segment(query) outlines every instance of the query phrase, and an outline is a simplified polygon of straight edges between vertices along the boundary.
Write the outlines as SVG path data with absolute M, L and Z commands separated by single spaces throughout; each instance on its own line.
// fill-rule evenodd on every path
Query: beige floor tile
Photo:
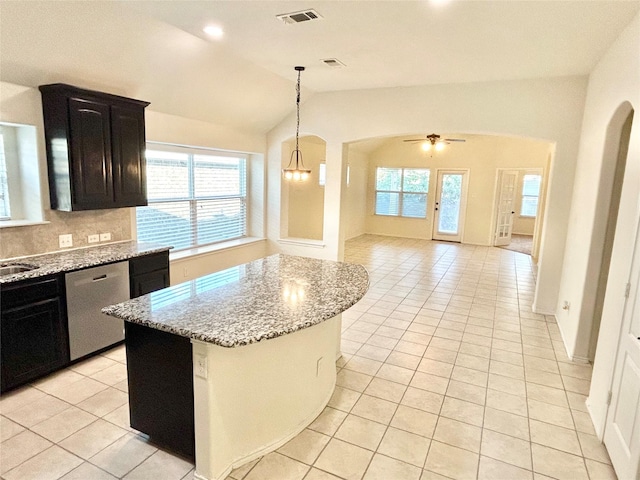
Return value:
M 549 347 L 547 348 L 541 346 L 531 345 L 526 344 L 528 340 L 526 336 L 523 342 L 523 353 L 527 355 L 534 356 L 551 360 L 556 360 L 556 356 L 554 351 L 548 343 Z
M 582 454 L 584 457 L 603 463 L 611 464 L 611 463 L 606 446 L 602 443 L 600 441 L 596 436 L 580 432 L 578 432 L 578 438 L 581 446 Z
M 503 350 L 514 353 L 522 353 L 522 347 L 521 343 L 499 339 L 494 337 L 492 344 L 493 349 Z
M 108 422 L 100 419 L 78 431 L 60 442 L 59 445 L 84 459 L 88 459 L 100 451 L 126 434 L 127 431 Z
M 379 347 L 368 345 L 364 345 L 356 352 L 358 356 L 384 362 L 392 350 Z
M 560 480 L 585 480 L 589 479 L 583 458 L 554 449 L 536 444 L 532 444 L 533 470 L 544 475 L 551 476 Z
M 383 455 L 376 454 L 373 458 L 365 475 L 363 480 L 388 480 L 392 479 L 405 480 L 419 480 L 422 470 L 419 468 Z
M 521 440 L 510 436 L 484 429 L 482 435 L 481 454 L 531 471 L 531 444 L 527 441 Z
M 587 468 L 588 473 L 591 480 L 619 480 L 612 466 L 607 464 L 598 462 L 590 459 L 586 459 L 585 461 Z
M 485 357 L 481 357 L 459 353 L 455 361 L 455 365 L 486 372 L 488 372 L 489 368 L 490 360 Z
M 568 376 L 562 376 L 562 380 L 564 385 L 564 388 L 568 391 L 585 395 L 589 395 L 590 384 L 590 380 L 581 379 Z
M 482 405 L 484 405 L 486 400 L 486 393 L 487 389 L 483 387 L 474 385 L 467 383 L 451 380 L 446 391 L 446 395 L 463 400 Z
M 553 388 L 533 383 L 527 383 L 526 385 L 528 398 L 542 402 L 562 407 L 568 408 L 569 404 L 567 400 L 567 396 L 565 391 L 561 389 Z
M 496 390 L 504 393 L 526 397 L 526 389 L 524 381 L 500 375 L 489 374 L 488 385 L 488 389 Z
M 397 429 L 390 427 L 386 432 L 378 448 L 377 452 L 385 455 L 421 468 L 424 464 L 430 444 L 430 440 L 424 437 L 402 430 Z
M 586 433 L 592 435 L 596 435 L 596 434 L 591 418 L 589 414 L 584 412 L 574 410 L 570 413 L 572 414 L 576 430 L 580 432 Z
M 333 435 L 347 416 L 347 413 L 328 407 L 326 407 L 323 411 L 308 427 L 313 430 L 328 435 Z
M 377 377 L 388 380 L 405 385 L 408 385 L 414 375 L 415 371 L 413 370 L 385 363 L 376 374 Z
M 474 334 L 468 333 L 463 334 L 463 343 L 467 343 L 476 345 L 481 346 L 486 348 L 490 348 L 492 343 L 492 338 Z M 482 320 L 470 318 L 469 324 L 477 324 L 481 322 L 489 322 L 486 320 Z M 488 358 L 488 355 L 477 355 L 482 357 Z M 474 356 L 476 354 L 470 353 Z
M 70 369 L 66 369 L 47 376 L 37 381 L 33 385 L 34 387 L 46 393 L 52 394 L 52 392 L 66 386 L 81 380 L 86 377 Z
M 427 358 L 423 358 L 417 367 L 417 371 L 429 374 L 447 378 L 451 376 L 453 369 L 454 365 L 450 363 L 437 361 L 437 360 Z
M 479 386 L 486 387 L 487 383 L 488 373 L 455 365 L 451 378 L 453 380 L 468 383 Z
M 416 355 L 412 355 L 397 351 L 393 351 L 387 358 L 385 363 L 409 369 L 415 370 L 420 362 L 421 357 Z
M 463 340 L 459 350 L 459 354 L 462 354 L 476 356 L 484 358 L 490 358 L 491 351 L 490 347 L 486 346 L 478 345 L 471 343 L 469 343 Z
M 29 428 L 69 408 L 71 405 L 64 401 L 49 395 L 44 395 L 37 400 L 27 404 L 21 408 L 11 410 L 5 414 L 8 418 L 25 427 Z
M 37 389 L 30 386 L 25 386 L 8 393 L 3 394 L 0 398 L 0 412 L 4 415 L 14 410 L 22 408 L 35 401 L 45 397 L 45 393 Z
M 524 366 L 524 360 L 522 354 L 514 353 L 503 350 L 496 349 L 491 351 L 491 360 L 499 361 L 505 363 L 518 366 Z
M 328 403 L 328 406 L 342 411 L 349 412 L 353 406 L 357 401 L 361 395 L 361 393 L 348 389 L 338 386 L 336 386 L 332 395 Z
M 117 477 L 113 476 L 88 462 L 84 462 L 62 477 L 60 480 L 113 480 Z
M 7 480 L 25 480 L 29 479 L 48 480 L 54 480 L 58 479 L 78 466 L 82 463 L 81 459 L 57 446 L 54 445 L 49 448 L 32 457 L 15 468 L 3 474 L 3 478 Z
M 525 377 L 527 382 L 541 384 L 549 387 L 562 389 L 564 388 L 561 376 L 557 374 L 540 370 L 532 369 L 525 369 Z
M 446 393 L 449 382 L 448 378 L 433 375 L 417 371 L 413 376 L 409 385 L 412 387 L 418 388 L 436 393 L 442 395 Z
M 449 478 L 463 480 L 471 479 L 475 478 L 478 466 L 479 454 L 475 453 L 435 441 L 433 441 L 429 450 L 425 465 L 425 469 L 445 476 Z
M 405 330 L 386 326 L 381 324 L 376 331 L 376 335 L 383 336 L 397 340 L 401 339 L 405 332 Z
M 130 426 L 130 422 L 129 407 L 128 403 L 121 406 L 111 412 L 103 417 L 103 419 L 126 430 L 132 430 Z
M 524 355 L 525 368 L 528 370 L 532 369 L 545 371 L 548 372 L 558 374 L 560 373 L 557 362 L 554 358 L 553 360 L 528 355 Z
M 343 369 L 337 375 L 336 381 L 336 385 L 353 390 L 359 392 L 363 392 L 371 381 L 372 376 L 349 370 Z
M 109 413 L 128 402 L 128 395 L 122 391 L 109 387 L 77 404 L 77 407 L 99 417 L 101 417 Z
M 125 475 L 136 467 L 157 451 L 157 448 L 147 442 L 141 437 L 137 435 L 129 433 L 99 452 L 89 459 L 91 463 L 112 474 L 117 477 L 121 477 Z
M 427 412 L 402 405 L 400 405 L 397 410 L 390 424 L 393 427 L 400 429 L 426 437 L 431 438 L 435 429 L 438 417 L 439 416 Z
M 320 469 L 336 475 L 347 480 L 360 480 L 365 472 L 373 455 L 371 451 L 336 439 L 332 439 L 320 455 L 314 466 Z
M 497 361 L 492 360 L 489 369 L 490 373 L 500 375 L 517 379 L 524 380 L 524 368 L 521 366 L 503 362 Z
M 574 425 L 571 411 L 567 408 L 556 406 L 530 399 L 528 399 L 529 414 L 530 418 L 555 425 L 570 429 L 574 429 Z
M 352 409 L 351 413 L 386 425 L 390 422 L 398 405 L 397 403 L 392 402 L 378 398 L 363 394 Z
M 305 429 L 294 438 L 278 449 L 280 453 L 308 465 L 312 465 L 315 461 L 322 450 L 330 440 L 330 437 L 308 429 Z
M 369 450 L 375 451 L 379 444 L 386 430 L 386 426 L 382 424 L 354 415 L 349 414 L 335 434 L 334 437 Z
M 102 356 L 106 357 L 121 363 L 126 363 L 126 350 L 125 345 L 121 345 L 113 348 L 103 353 Z
M 0 442 L 3 442 L 25 430 L 25 428 L 6 417 L 0 415 Z
M 253 467 L 260 461 L 262 457 L 259 457 L 233 470 L 232 471 L 226 479 L 243 480 Z
M 523 469 L 485 456 L 481 456 L 480 461 L 478 475 L 478 480 L 533 480 L 533 471 Z
M 183 478 L 185 474 L 193 468 L 193 464 L 162 451 L 158 450 L 123 478 L 130 480 L 147 480 L 151 479 L 158 480 L 178 480 Z
M 530 418 L 531 438 L 532 442 L 581 456 L 582 454 L 576 431 L 572 429 L 569 429 L 531 419 Z
M 529 431 L 529 425 L 526 417 L 521 416 L 511 413 L 493 408 L 487 407 L 484 416 L 484 428 L 515 437 L 528 441 L 530 440 Z
M 59 442 L 82 428 L 97 420 L 97 417 L 75 407 L 71 407 L 58 414 L 31 427 L 31 430 L 45 438 L 55 443 Z
M 366 389 L 364 393 L 368 395 L 390 401 L 395 403 L 399 403 L 403 396 L 407 387 L 402 384 L 380 378 L 374 378 Z
M 478 453 L 480 450 L 481 436 L 482 428 L 440 416 L 433 437 L 434 440 Z
M 395 351 L 412 355 L 421 356 L 424 354 L 427 348 L 425 345 L 418 344 L 410 342 L 403 341 L 399 341 L 394 348 Z
M 486 405 L 489 407 L 523 416 L 528 416 L 528 407 L 526 397 L 517 395 L 513 395 L 489 388 L 487 391 L 487 400 Z
M 404 405 L 426 411 L 435 414 L 439 414 L 445 396 L 436 393 L 412 387 L 408 387 L 401 400 L 400 403 Z
M 23 462 L 50 447 L 52 443 L 30 431 L 26 430 L 14 436 L 2 443 L 0 450 L 0 474 L 3 474 L 17 466 Z
M 342 333 L 342 338 L 345 339 L 362 343 L 364 343 L 371 337 L 372 333 L 370 331 L 369 333 L 358 330 L 352 329 L 354 328 L 350 328 Z
M 481 405 L 463 400 L 446 396 L 444 399 L 440 413 L 441 416 L 478 426 L 482 426 L 483 420 L 484 407 Z
M 454 364 L 458 355 L 458 351 L 449 350 L 430 345 L 424 353 L 423 357 L 437 360 Z
M 53 388 L 48 393 L 71 404 L 77 404 L 101 391 L 107 389 L 107 385 L 87 377 L 83 377 L 83 378 L 75 382 L 66 385 Z
M 590 380 L 592 376 L 592 372 L 593 368 L 591 365 L 583 365 L 579 364 L 562 362 L 558 362 L 560 373 L 564 376 L 569 376 L 578 378 L 586 380 Z
M 567 399 L 569 403 L 569 407 L 573 410 L 576 410 L 588 413 L 588 408 L 587 410 L 586 404 L 587 396 L 573 392 L 566 392 Z
M 369 359 L 355 355 L 348 361 L 344 367 L 345 369 L 361 373 L 372 376 L 375 375 L 382 365 L 382 362 L 377 361 Z
M 315 468 L 311 468 L 311 469 L 304 478 L 304 480 L 340 480 L 340 478 L 328 473 L 321 470 Z
M 70 369 L 77 373 L 87 376 L 90 376 L 100 371 L 113 366 L 119 363 L 101 355 L 99 355 L 86 360 L 81 362 L 77 364 L 71 366 Z

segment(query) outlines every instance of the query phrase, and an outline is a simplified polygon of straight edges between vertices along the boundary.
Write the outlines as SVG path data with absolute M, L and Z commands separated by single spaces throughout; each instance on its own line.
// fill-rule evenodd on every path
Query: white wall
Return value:
M 349 167 L 349 183 L 346 188 L 344 199 L 341 207 L 343 212 L 342 215 L 344 222 L 344 231 L 345 239 L 351 239 L 366 233 L 367 199 L 368 171 L 368 157 L 367 153 L 361 151 L 354 145 L 348 146 L 348 154 L 347 163 Z
M 580 306 L 589 284 L 597 280 L 585 277 L 589 262 L 590 243 L 583 240 L 592 238 L 596 222 L 595 214 L 597 199 L 594 190 L 598 184 L 605 164 L 609 169 L 615 159 L 603 158 L 606 131 L 610 121 L 621 105 L 628 101 L 636 112 L 632 128 L 611 261 L 607 288 L 588 404 L 598 435 L 602 434 L 607 410 L 606 399 L 611 383 L 624 306 L 624 290 L 629 277 L 634 238 L 640 216 L 640 122 L 637 117 L 640 99 L 640 15 L 637 15 L 604 56 L 590 75 L 571 212 L 566 244 L 571 246 L 563 265 L 559 301 L 567 300 L 571 302 L 571 309 L 556 316 L 570 355 L 584 356 L 588 345 L 588 333 L 591 325 L 581 318 Z
M 280 229 L 280 191 L 281 145 L 295 130 L 295 117 L 291 115 L 268 133 L 268 236 L 281 251 L 338 260 L 343 256 L 344 224 L 341 214 L 346 168 L 345 144 L 356 140 L 406 134 L 425 134 L 432 131 L 511 135 L 540 139 L 556 144 L 555 155 L 551 167 L 545 223 L 542 232 L 538 287 L 534 306 L 538 311 L 554 313 L 556 307 L 561 265 L 564 254 L 568 216 L 586 88 L 586 77 L 563 77 L 548 79 L 424 86 L 320 93 L 307 100 L 301 107 L 301 128 L 304 133 L 317 135 L 327 141 L 327 185 L 325 190 L 324 241 L 327 247 L 323 249 L 278 244 Z
M 398 138 L 390 139 L 382 146 L 372 152 L 369 158 L 366 229 L 367 233 L 417 238 L 432 239 L 432 234 L 438 169 L 468 169 L 467 213 L 463 227 L 463 243 L 482 245 L 492 245 L 495 228 L 495 205 L 497 173 L 499 168 L 517 169 L 522 168 L 541 168 L 545 166 L 551 145 L 547 142 L 529 139 L 509 137 L 469 135 L 465 143 L 452 143 L 439 152 L 423 152 L 420 143 L 406 143 Z M 430 179 L 426 219 L 394 217 L 375 215 L 375 173 L 377 167 L 397 167 L 426 168 L 430 169 Z

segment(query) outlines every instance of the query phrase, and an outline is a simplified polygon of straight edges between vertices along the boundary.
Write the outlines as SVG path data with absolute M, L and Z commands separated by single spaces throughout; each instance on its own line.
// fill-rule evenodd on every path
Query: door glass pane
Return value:
M 462 174 L 443 174 L 442 179 L 438 229 L 440 233 L 457 234 L 459 230 L 459 219 L 462 184 Z
M 398 215 L 399 207 L 399 193 L 381 192 L 376 192 L 376 215 Z

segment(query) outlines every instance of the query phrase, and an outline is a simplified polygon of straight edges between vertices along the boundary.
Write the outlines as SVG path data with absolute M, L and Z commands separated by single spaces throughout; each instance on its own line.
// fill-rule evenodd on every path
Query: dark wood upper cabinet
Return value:
M 109 94 L 87 90 L 63 84 L 39 86 L 42 96 L 51 205 L 52 209 L 70 211 L 147 205 L 146 192 L 145 132 L 144 110 L 149 103 Z

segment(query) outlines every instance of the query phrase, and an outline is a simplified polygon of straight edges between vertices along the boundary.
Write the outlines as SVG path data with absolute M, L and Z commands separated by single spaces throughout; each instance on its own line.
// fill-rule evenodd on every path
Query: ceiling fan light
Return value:
M 435 147 L 436 151 L 441 151 L 445 148 L 445 144 L 443 142 L 439 142 L 435 144 Z
M 431 143 L 429 141 L 425 141 L 424 143 L 423 141 L 421 148 L 425 151 L 429 151 L 431 148 Z

